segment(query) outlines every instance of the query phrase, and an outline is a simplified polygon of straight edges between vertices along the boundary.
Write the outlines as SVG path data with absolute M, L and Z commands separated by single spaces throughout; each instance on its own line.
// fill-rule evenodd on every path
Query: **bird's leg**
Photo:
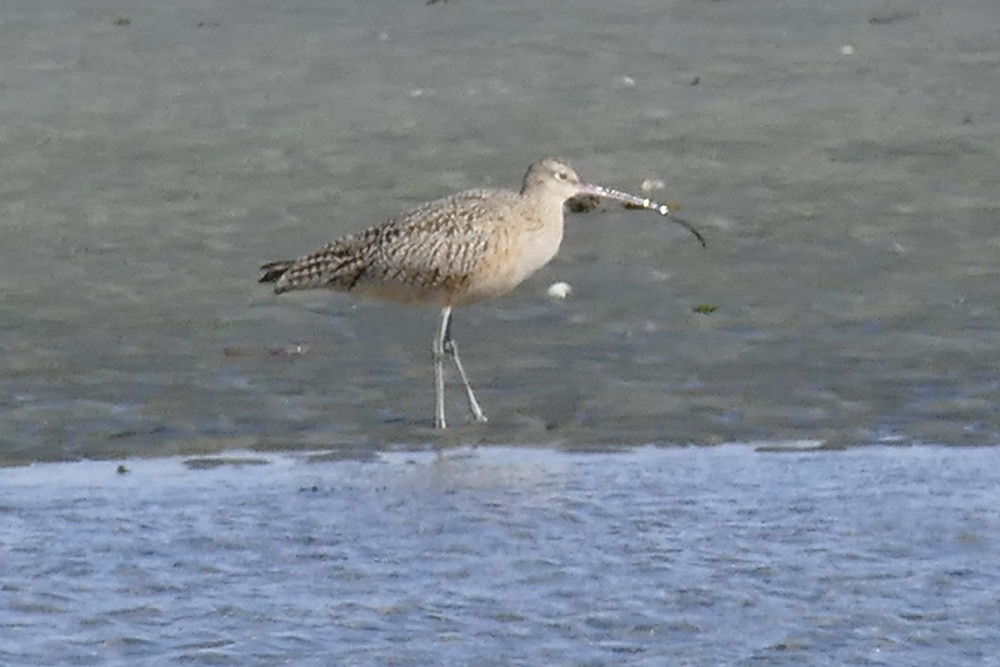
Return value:
M 453 360 L 463 383 L 466 392 L 469 409 L 476 421 L 484 424 L 487 420 L 480 406 L 469 383 L 466 373 L 461 362 L 456 344 L 451 335 L 451 309 L 447 308 L 445 312 L 443 326 L 443 351 L 447 353 Z
M 435 382 L 436 406 L 434 423 L 435 428 L 446 429 L 444 401 L 444 388 L 443 365 L 444 350 L 450 324 L 451 307 L 445 307 L 442 311 L 442 318 L 439 330 L 432 344 L 432 350 L 434 366 Z

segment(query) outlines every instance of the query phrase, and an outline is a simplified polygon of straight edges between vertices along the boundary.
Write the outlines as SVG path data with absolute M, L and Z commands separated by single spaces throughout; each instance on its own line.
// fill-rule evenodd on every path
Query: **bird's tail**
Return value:
M 261 266 L 260 270 L 264 272 L 259 281 L 261 283 L 275 283 L 282 277 L 295 262 L 294 260 L 282 260 L 267 263 Z

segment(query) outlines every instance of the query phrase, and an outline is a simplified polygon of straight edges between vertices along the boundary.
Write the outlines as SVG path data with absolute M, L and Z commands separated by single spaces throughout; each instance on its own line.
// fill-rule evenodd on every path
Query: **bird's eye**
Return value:
M 556 178 L 560 180 L 568 180 L 568 173 L 565 171 L 558 171 L 556 174 Z

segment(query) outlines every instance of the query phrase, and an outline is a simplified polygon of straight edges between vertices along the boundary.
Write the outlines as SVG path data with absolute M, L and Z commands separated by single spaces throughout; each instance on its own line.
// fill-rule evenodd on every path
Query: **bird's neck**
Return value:
M 522 219 L 530 221 L 530 228 L 537 230 L 544 228 L 562 229 L 563 221 L 564 200 L 544 192 L 533 192 L 529 191 L 521 195 Z

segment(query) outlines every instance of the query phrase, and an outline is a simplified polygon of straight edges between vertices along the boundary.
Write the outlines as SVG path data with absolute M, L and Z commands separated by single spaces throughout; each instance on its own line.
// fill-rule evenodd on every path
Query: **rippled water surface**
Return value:
M 996 449 L 862 448 L 839 452 L 762 453 L 744 445 L 710 448 L 649 448 L 617 453 L 566 453 L 520 448 L 453 449 L 442 453 L 397 453 L 352 460 L 337 455 L 233 456 L 229 465 L 213 466 L 201 459 L 134 460 L 121 475 L 112 463 L 61 463 L 0 471 L 0 662 L 6 665 L 137 664 L 496 665 L 996 665 L 1000 642 L 999 471 Z

